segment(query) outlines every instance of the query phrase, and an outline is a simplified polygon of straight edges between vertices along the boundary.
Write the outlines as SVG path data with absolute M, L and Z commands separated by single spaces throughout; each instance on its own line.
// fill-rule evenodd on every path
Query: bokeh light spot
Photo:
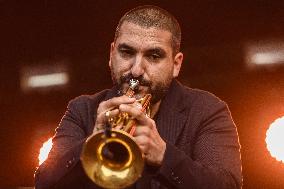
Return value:
M 41 165 L 48 157 L 48 155 L 51 149 L 53 144 L 52 142 L 52 138 L 49 138 L 46 142 L 45 141 L 40 149 L 39 158 L 38 156 L 39 161 L 39 165 Z
M 265 139 L 267 146 L 267 148 L 271 155 L 273 157 L 278 161 L 282 161 L 284 164 L 284 116 L 281 118 L 279 118 L 274 121 L 270 126 L 266 133 L 266 139 Z

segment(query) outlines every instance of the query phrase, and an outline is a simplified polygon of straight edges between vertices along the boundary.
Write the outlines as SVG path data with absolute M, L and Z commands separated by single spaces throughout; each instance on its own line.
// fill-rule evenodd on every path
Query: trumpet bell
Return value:
M 144 162 L 142 153 L 138 146 L 131 135 L 124 131 L 120 130 L 111 130 L 111 137 L 106 137 L 103 130 L 95 134 L 90 136 L 86 141 L 82 151 L 81 158 L 82 165 L 88 177 L 94 182 L 98 185 L 105 188 L 124 188 L 134 183 L 141 175 L 143 171 L 144 167 Z

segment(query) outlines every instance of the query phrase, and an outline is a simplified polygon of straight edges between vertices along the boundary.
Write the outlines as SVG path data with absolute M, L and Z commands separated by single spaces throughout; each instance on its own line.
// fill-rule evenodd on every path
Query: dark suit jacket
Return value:
M 229 111 L 225 103 L 210 93 L 203 91 L 185 87 L 176 81 L 173 81 L 167 94 L 161 103 L 160 108 L 155 118 L 157 128 L 161 136 L 166 142 L 166 150 L 163 163 L 160 168 L 146 165 L 142 176 L 131 188 L 143 189 L 150 188 L 167 188 L 204 189 L 237 189 L 241 188 L 242 182 L 240 152 L 240 147 L 237 132 Z M 117 89 L 111 89 L 89 96 L 81 96 L 75 99 L 70 102 L 53 139 L 53 147 L 48 158 L 37 170 L 35 174 L 35 185 L 37 189 L 54 188 L 99 188 L 90 181 L 85 175 L 80 162 L 80 156 L 82 145 L 88 136 L 92 133 L 96 116 L 96 111 L 100 102 L 116 96 Z

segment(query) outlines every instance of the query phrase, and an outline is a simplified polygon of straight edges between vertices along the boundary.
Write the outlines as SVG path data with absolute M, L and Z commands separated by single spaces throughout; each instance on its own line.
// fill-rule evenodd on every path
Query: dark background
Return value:
M 0 188 L 20 186 L 33 186 L 33 174 L 38 162 L 37 156 L 42 143 L 52 136 L 69 100 L 81 94 L 91 94 L 112 85 L 108 68 L 108 62 L 109 48 L 113 38 L 114 30 L 119 19 L 126 11 L 138 5 L 147 4 L 159 5 L 174 14 L 180 22 L 183 33 L 182 51 L 186 55 L 179 80 L 191 87 L 207 90 L 215 94 L 227 102 L 237 125 L 240 138 L 243 165 L 244 189 L 252 189 L 256 188 L 273 189 L 284 188 L 284 164 L 279 162 L 272 158 L 266 148 L 265 139 L 266 130 L 275 119 L 284 115 L 284 65 L 265 68 L 247 69 L 245 58 L 247 44 L 262 41 L 284 41 L 284 1 L 263 1 L 259 0 L 243 1 L 222 0 L 216 1 L 212 0 L 196 1 L 187 0 L 181 1 L 125 1 L 63 0 L 34 0 L 18 1 L 0 0 L 0 118 L 1 122 L 0 133 Z M 64 90 L 53 90 L 25 93 L 20 89 L 20 71 L 23 67 L 44 64 L 55 64 L 60 60 L 65 60 L 71 76 L 70 85 Z

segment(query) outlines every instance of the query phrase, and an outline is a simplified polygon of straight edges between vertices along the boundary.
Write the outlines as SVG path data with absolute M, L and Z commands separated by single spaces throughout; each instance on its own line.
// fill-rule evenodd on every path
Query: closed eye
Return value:
M 157 61 L 162 57 L 158 54 L 149 54 L 151 55 L 147 55 L 147 58 L 151 61 Z
M 134 53 L 132 50 L 126 49 L 120 49 L 119 51 L 122 57 L 132 56 Z
M 166 56 L 166 54 L 164 50 L 160 48 L 153 48 L 155 49 L 151 49 L 146 52 L 146 56 L 149 61 L 154 62 L 160 61 L 162 59 Z
M 135 49 L 134 49 L 131 47 L 125 44 L 119 44 L 118 47 L 118 51 L 120 55 L 124 58 L 129 58 L 134 55 L 135 55 L 136 52 Z

